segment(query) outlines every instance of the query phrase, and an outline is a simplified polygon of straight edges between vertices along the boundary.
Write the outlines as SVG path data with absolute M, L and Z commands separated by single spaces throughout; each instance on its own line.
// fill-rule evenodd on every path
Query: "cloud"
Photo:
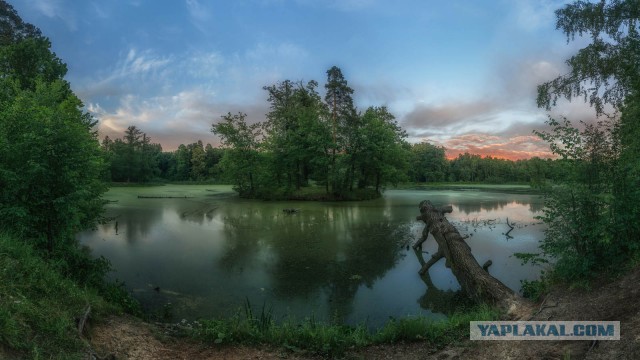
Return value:
M 115 66 L 102 72 L 96 78 L 80 80 L 79 96 L 88 104 L 87 108 L 99 121 L 99 132 L 102 137 L 120 138 L 127 126 L 136 125 L 161 144 L 165 150 L 173 150 L 181 143 L 191 143 L 198 139 L 216 144 L 219 140 L 209 131 L 212 123 L 228 112 L 235 113 L 241 111 L 247 113 L 249 122 L 263 121 L 268 110 L 267 96 L 262 87 L 285 79 L 284 75 L 302 74 L 301 65 L 309 55 L 305 49 L 290 42 L 276 43 L 259 43 L 241 53 L 223 56 L 219 52 L 202 49 L 181 54 L 160 54 L 152 49 L 142 50 L 133 47 L 121 54 Z
M 452 137 L 443 141 L 436 141 L 435 143 L 446 148 L 446 156 L 451 159 L 457 157 L 458 155 L 466 152 L 483 156 L 489 156 L 514 160 L 531 158 L 535 156 L 543 158 L 553 157 L 546 142 L 534 135 L 508 136 L 498 136 L 490 134 L 476 133 Z
M 306 6 L 323 6 L 332 9 L 344 12 L 354 12 L 359 11 L 370 8 L 378 4 L 378 0 L 326 0 L 322 1 L 308 0 L 295 0 L 298 4 Z M 281 0 L 263 0 L 263 3 L 269 4 L 272 3 L 282 4 L 285 2 Z
M 71 6 L 65 5 L 63 0 L 26 0 L 30 6 L 39 13 L 49 18 L 55 19 L 56 18 L 62 20 L 70 30 L 74 31 L 78 29 L 75 13 Z
M 533 131 L 546 129 L 545 123 L 549 115 L 558 118 L 564 116 L 577 122 L 581 120 L 588 122 L 596 121 L 593 109 L 579 99 L 572 102 L 562 101 L 549 112 L 536 106 L 537 85 L 555 78 L 564 71 L 560 54 L 544 54 L 535 56 L 504 60 L 497 63 L 488 83 L 486 92 L 474 99 L 466 99 L 442 101 L 438 103 L 418 103 L 401 118 L 401 124 L 407 129 L 411 141 L 429 141 L 437 143 L 448 148 L 448 156 L 455 157 L 459 153 L 467 152 L 516 159 L 534 156 L 549 157 L 550 153 L 548 145 L 533 135 Z
M 95 103 L 89 104 L 87 108 L 90 113 L 99 120 L 98 131 L 101 137 L 120 138 L 128 126 L 135 125 L 150 136 L 153 142 L 160 142 L 166 151 L 175 150 L 179 144 L 186 144 L 194 142 L 199 139 L 216 145 L 220 140 L 210 132 L 211 125 L 223 115 L 229 112 L 234 113 L 241 111 L 247 113 L 249 122 L 264 121 L 264 114 L 268 111 L 267 104 L 250 106 L 236 104 L 218 103 L 215 98 L 210 96 L 205 89 L 195 88 L 168 96 L 161 96 L 145 99 L 135 95 L 124 96 L 115 110 L 110 111 Z
M 209 2 L 202 2 L 198 0 L 186 0 L 186 6 L 190 16 L 192 24 L 200 31 L 206 34 L 207 32 L 207 25 L 210 24 L 213 19 L 213 11 Z
M 512 16 L 508 18 L 512 19 L 518 27 L 526 31 L 534 31 L 544 27 L 553 27 L 555 22 L 555 16 L 554 11 L 566 2 L 558 0 L 516 0 L 511 2 L 514 10 Z
M 92 2 L 91 4 L 93 8 L 93 13 L 94 11 L 95 15 L 102 19 L 108 19 L 110 16 L 110 12 L 106 9 L 105 9 L 103 5 L 97 2 Z
M 469 123 L 472 119 L 484 114 L 490 114 L 495 110 L 499 108 L 497 104 L 489 100 L 479 100 L 465 103 L 451 103 L 431 105 L 421 104 L 417 104 L 414 109 L 405 116 L 402 123 L 406 128 L 429 129 L 440 129 L 444 130 L 459 126 L 459 125 Z
M 100 97 L 119 97 L 134 93 L 145 93 L 155 96 L 165 93 L 173 93 L 189 80 L 196 80 L 200 85 L 205 86 L 211 83 L 219 76 L 220 66 L 224 63 L 224 59 L 216 52 L 208 52 L 200 51 L 185 54 L 181 56 L 171 55 L 161 55 L 149 49 L 141 51 L 131 47 L 126 54 L 121 55 L 120 59 L 113 68 L 98 73 L 96 77 L 84 79 L 77 81 L 78 86 L 77 93 L 87 102 L 91 102 Z

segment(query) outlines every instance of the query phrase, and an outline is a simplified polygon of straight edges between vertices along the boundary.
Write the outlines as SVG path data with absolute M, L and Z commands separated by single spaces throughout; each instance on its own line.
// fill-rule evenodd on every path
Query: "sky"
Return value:
M 209 129 L 226 113 L 246 112 L 250 122 L 263 121 L 269 109 L 265 87 L 284 80 L 319 81 L 322 94 L 328 68 L 338 65 L 354 91 L 354 100 L 360 112 L 371 106 L 387 106 L 408 134 L 410 143 L 426 141 L 445 147 L 450 158 L 464 152 L 514 159 L 550 156 L 548 145 L 532 133 L 534 129 L 544 130 L 548 116 L 565 116 L 573 120 L 593 118 L 593 111 L 582 102 L 562 103 L 550 112 L 535 107 L 536 86 L 568 71 L 563 62 L 585 44 L 579 39 L 571 44 L 555 26 L 554 11 L 567 2 L 555 0 L 237 0 L 7 0 L 24 20 L 35 25 L 52 41 L 54 51 L 68 66 L 67 80 L 97 121 L 100 137 L 121 138 L 129 125 L 136 125 L 167 151 L 198 140 L 215 145 L 220 141 Z

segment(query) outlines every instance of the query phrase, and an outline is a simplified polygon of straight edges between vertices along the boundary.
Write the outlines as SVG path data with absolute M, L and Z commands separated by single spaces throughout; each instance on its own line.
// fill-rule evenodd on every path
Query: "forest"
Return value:
M 367 178 L 364 169 L 371 169 L 365 164 L 360 164 L 361 172 L 356 172 L 357 186 L 361 188 L 369 186 L 379 191 L 384 187 L 410 183 L 415 184 L 427 184 L 453 182 L 498 184 L 511 183 L 529 184 L 535 188 L 542 188 L 563 180 L 567 177 L 566 162 L 561 159 L 543 159 L 536 157 L 516 161 L 487 156 L 464 153 L 452 159 L 446 159 L 446 148 L 426 142 L 414 144 L 404 143 L 389 161 L 394 164 L 393 177 L 382 171 L 376 188 L 377 177 Z M 203 145 L 202 141 L 179 145 L 177 150 L 170 152 L 163 151 L 160 144 L 151 143 L 151 138 L 134 126 L 130 126 L 121 138 L 113 140 L 107 136 L 102 141 L 101 148 L 108 169 L 105 178 L 106 182 L 121 183 L 204 182 L 236 184 L 241 190 L 239 168 L 232 147 L 214 147 L 210 144 Z M 274 153 L 256 151 L 255 155 L 261 157 L 260 162 L 253 165 L 254 177 L 263 178 L 269 173 L 272 181 L 259 184 L 269 190 L 280 189 L 285 192 L 322 184 L 327 181 L 312 171 L 313 167 L 308 164 L 290 174 L 283 171 L 279 161 L 275 161 Z M 243 114 L 225 116 L 223 121 L 236 125 L 245 119 Z M 285 153 L 284 148 L 278 148 L 279 157 L 293 156 L 298 152 Z M 260 142 L 260 148 L 268 145 Z M 318 156 L 326 156 L 321 151 Z

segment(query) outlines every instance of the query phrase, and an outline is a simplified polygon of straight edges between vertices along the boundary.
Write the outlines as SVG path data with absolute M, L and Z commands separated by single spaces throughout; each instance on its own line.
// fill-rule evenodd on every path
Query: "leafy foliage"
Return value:
M 567 61 L 571 69 L 570 73 L 538 87 L 538 104 L 547 108 L 555 104 L 558 98 L 582 96 L 594 107 L 597 114 L 603 114 L 607 103 L 622 112 L 622 116 L 593 124 L 583 122 L 580 129 L 566 119 L 561 122 L 554 119 L 548 121 L 552 131 L 536 133 L 549 142 L 552 151 L 561 156 L 567 177 L 547 195 L 543 219 L 548 225 L 545 239 L 541 245 L 542 255 L 556 258 L 554 274 L 575 283 L 604 271 L 613 271 L 622 269 L 635 258 L 640 250 L 640 233 L 638 223 L 640 204 L 638 163 L 640 130 L 638 109 L 640 88 L 640 42 L 639 33 L 640 7 L 636 0 L 614 0 L 609 2 L 592 3 L 577 1 L 557 11 L 557 26 L 564 31 L 569 40 L 587 33 L 591 38 L 591 44 Z
M 538 86 L 537 104 L 548 109 L 556 104 L 559 98 L 569 99 L 582 97 L 593 106 L 598 114 L 604 114 L 606 103 L 619 109 L 624 105 L 625 97 L 631 92 L 640 90 L 640 5 L 637 0 L 622 0 L 600 1 L 595 3 L 579 0 L 556 11 L 557 20 L 556 27 L 564 32 L 568 41 L 573 41 L 577 37 L 587 36 L 591 38 L 591 43 L 569 59 L 567 63 L 570 69 L 569 73 Z
M 151 143 L 151 139 L 143 132 L 135 126 L 129 126 L 126 131 L 122 139 L 117 139 L 113 142 L 107 135 L 102 143 L 102 148 L 105 158 L 109 165 L 109 174 L 105 180 L 121 182 L 147 182 L 159 175 L 159 167 L 160 155 L 162 151 L 161 145 Z
M 102 207 L 101 194 L 107 189 L 99 179 L 103 169 L 96 133 L 92 130 L 93 120 L 88 114 L 82 112 L 82 103 L 71 91 L 68 83 L 62 79 L 66 70 L 59 59 L 49 51 L 49 43 L 40 39 L 24 39 L 17 43 L 0 47 L 1 86 L 4 90 L 0 95 L 0 205 L 0 228 L 17 232 L 22 237 L 33 239 L 36 243 L 52 252 L 55 244 L 75 246 L 74 237 L 77 231 L 93 225 L 100 215 Z
M 339 68 L 333 66 L 327 73 L 326 95 L 324 104 L 317 90 L 318 82 L 296 83 L 288 80 L 264 88 L 269 94 L 270 110 L 265 123 L 248 124 L 244 113 L 223 116 L 221 121 L 213 125 L 212 132 L 220 136 L 223 146 L 227 149 L 220 165 L 223 174 L 234 183 L 241 196 L 264 198 L 272 198 L 276 195 L 289 196 L 312 184 L 324 185 L 326 193 L 335 199 L 352 198 L 356 185 L 360 190 L 372 186 L 377 193 L 388 183 L 397 183 L 405 179 L 408 166 L 409 146 L 405 141 L 406 135 L 385 107 L 371 107 L 362 114 L 357 113 L 351 96 L 354 92 L 348 85 Z
M 212 132 L 220 136 L 223 145 L 229 148 L 221 162 L 221 166 L 224 170 L 226 176 L 232 180 L 235 186 L 235 190 L 244 196 L 255 196 L 257 192 L 262 190 L 260 184 L 260 177 L 262 174 L 259 169 L 259 166 L 265 163 L 260 161 L 264 156 L 258 151 L 261 144 L 260 136 L 261 134 L 260 124 L 247 124 L 246 120 L 246 114 L 240 113 L 233 115 L 229 113 L 222 118 L 222 122 L 213 125 Z

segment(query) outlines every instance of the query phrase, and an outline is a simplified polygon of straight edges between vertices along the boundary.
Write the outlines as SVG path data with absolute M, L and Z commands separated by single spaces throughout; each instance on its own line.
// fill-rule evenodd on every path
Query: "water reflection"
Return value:
M 97 256 L 104 255 L 118 271 L 114 276 L 123 280 L 150 311 L 160 311 L 171 301 L 176 318 L 228 316 L 247 299 L 254 305 L 268 304 L 278 316 L 292 315 L 301 318 L 313 314 L 318 318 L 357 323 L 368 319 L 369 324 L 381 324 L 386 318 L 415 314 L 452 313 L 460 303 L 457 282 L 449 270 L 436 264 L 424 278 L 417 275 L 422 257 L 409 256 L 408 246 L 421 234 L 422 226 L 414 220 L 418 212 L 417 203 L 427 198 L 438 204 L 453 204 L 454 212 L 448 217 L 464 232 L 472 234 L 468 241 L 479 263 L 493 258 L 492 274 L 516 290 L 522 279 L 536 278 L 539 270 L 522 266 L 510 256 L 515 252 L 533 251 L 542 234 L 542 226 L 523 226 L 534 222 L 532 210 L 540 207 L 541 201 L 529 195 L 519 195 L 447 191 L 388 191 L 382 199 L 358 203 L 334 203 L 266 202 L 242 200 L 212 186 L 168 186 L 146 190 L 114 188 L 108 194 L 110 200 L 119 201 L 109 205 L 107 214 L 119 222 L 119 232 L 115 234 L 114 223 L 103 225 L 97 231 L 81 233 L 78 239 L 92 248 Z M 500 233 L 505 216 L 521 225 L 510 234 L 515 238 L 507 243 Z M 139 190 L 154 194 L 179 194 L 187 199 L 138 199 Z M 498 219 L 493 227 L 472 227 L 472 220 Z M 432 240 L 425 242 L 424 250 L 433 252 L 435 244 Z M 294 214 L 282 212 L 287 208 L 299 209 Z
M 468 299 L 460 290 L 454 291 L 450 289 L 444 290 L 438 289 L 433 282 L 430 273 L 427 271 L 426 273 L 419 276 L 426 286 L 426 292 L 418 300 L 418 302 L 423 309 L 448 315 L 452 314 L 462 306 L 468 305 L 471 303 Z M 421 268 L 427 262 L 425 261 L 422 250 L 413 250 L 416 257 Z
M 111 222 L 101 225 L 100 227 L 103 232 L 113 232 L 113 233 L 123 237 L 127 242 L 132 243 L 147 237 L 154 225 L 162 215 L 162 208 L 149 209 L 141 213 L 140 209 L 134 208 L 126 208 L 118 211 L 117 215 L 113 216 Z
M 266 270 L 271 276 L 271 290 L 276 298 L 286 300 L 312 298 L 322 291 L 326 292 L 328 312 L 331 318 L 341 321 L 351 313 L 353 298 L 362 285 L 370 287 L 403 257 L 400 252 L 412 239 L 409 225 L 395 223 L 386 218 L 372 220 L 360 219 L 364 211 L 355 208 L 341 207 L 316 210 L 306 209 L 290 215 L 283 214 L 280 209 L 247 210 L 243 215 L 225 216 L 224 221 L 225 247 L 219 265 L 227 271 L 240 271 L 256 262 L 262 249 L 268 249 Z M 256 223 L 269 225 L 256 227 Z

